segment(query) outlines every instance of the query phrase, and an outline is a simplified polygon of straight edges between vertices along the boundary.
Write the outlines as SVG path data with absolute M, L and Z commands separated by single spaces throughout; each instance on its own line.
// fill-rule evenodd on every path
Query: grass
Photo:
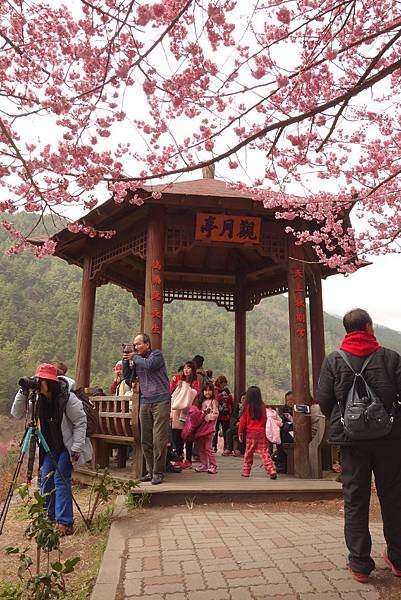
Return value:
M 152 494 L 144 490 L 141 494 L 128 494 L 126 498 L 126 503 L 129 508 L 143 508 L 149 505 L 151 500 Z

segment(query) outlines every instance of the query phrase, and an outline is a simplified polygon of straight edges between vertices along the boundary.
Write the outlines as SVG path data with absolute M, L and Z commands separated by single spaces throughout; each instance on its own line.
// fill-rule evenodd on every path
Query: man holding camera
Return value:
M 139 481 L 150 481 L 154 486 L 163 482 L 166 465 L 166 460 L 170 414 L 170 386 L 164 359 L 160 350 L 152 350 L 150 337 L 144 333 L 136 335 L 132 346 L 128 344 L 123 346 L 123 376 L 125 380 L 131 386 L 133 379 L 138 378 L 141 392 L 140 409 L 141 443 L 147 467 L 147 473 Z

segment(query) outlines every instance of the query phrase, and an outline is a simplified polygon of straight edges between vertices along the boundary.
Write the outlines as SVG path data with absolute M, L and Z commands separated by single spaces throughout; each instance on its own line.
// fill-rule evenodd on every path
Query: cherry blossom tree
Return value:
M 31 247 L 26 237 L 32 232 L 16 232 L 9 214 L 20 209 L 37 213 L 59 213 L 62 207 L 78 205 L 90 209 L 112 192 L 116 202 L 142 203 L 136 192 L 140 185 L 173 180 L 213 163 L 231 187 L 249 190 L 265 207 L 276 210 L 277 218 L 285 219 L 300 242 L 313 242 L 322 262 L 348 272 L 366 252 L 381 253 L 398 250 L 401 227 L 400 175 L 401 171 L 401 15 L 397 1 L 386 0 L 167 0 L 147 3 L 140 0 L 71 0 L 67 5 L 55 0 L 2 0 L 0 7 L 0 170 L 2 224 L 16 240 L 12 253 Z M 353 206 L 353 219 L 361 219 L 362 226 L 356 234 L 343 220 Z M 71 230 L 110 237 L 111 232 L 96 232 L 72 221 Z M 55 250 L 51 240 L 36 252 L 40 257 Z M 299 231 L 297 216 L 310 223 L 309 229 Z

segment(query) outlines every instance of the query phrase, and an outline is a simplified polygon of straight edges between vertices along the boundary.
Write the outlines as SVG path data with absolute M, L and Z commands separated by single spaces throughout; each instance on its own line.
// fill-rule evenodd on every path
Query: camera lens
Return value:
M 40 389 L 40 379 L 37 377 L 26 377 L 26 376 L 19 379 L 18 384 L 23 391 L 26 392 L 30 390 L 37 391 Z

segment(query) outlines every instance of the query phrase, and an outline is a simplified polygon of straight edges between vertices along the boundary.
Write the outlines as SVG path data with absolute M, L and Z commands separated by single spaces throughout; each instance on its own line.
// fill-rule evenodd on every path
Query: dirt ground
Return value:
M 83 600 L 89 597 L 96 578 L 107 540 L 111 518 L 109 512 L 111 506 L 103 508 L 93 533 L 88 532 L 75 508 L 76 524 L 76 530 L 73 536 L 62 538 L 61 542 L 62 560 L 79 556 L 80 560 L 75 568 L 74 572 L 66 577 L 68 592 L 67 596 L 68 600 Z M 28 524 L 27 513 L 20 499 L 13 498 L 12 504 L 8 513 L 3 532 L 0 538 L 0 588 L 8 582 L 18 580 L 16 573 L 18 566 L 18 558 L 12 555 L 6 555 L 3 550 L 9 546 L 17 546 L 21 548 L 33 547 L 24 537 L 24 532 Z M 75 486 L 74 493 L 77 501 L 84 513 L 88 500 L 88 489 Z M 58 555 L 52 552 L 51 561 L 58 559 Z M 34 548 L 30 555 L 34 558 L 36 557 Z

